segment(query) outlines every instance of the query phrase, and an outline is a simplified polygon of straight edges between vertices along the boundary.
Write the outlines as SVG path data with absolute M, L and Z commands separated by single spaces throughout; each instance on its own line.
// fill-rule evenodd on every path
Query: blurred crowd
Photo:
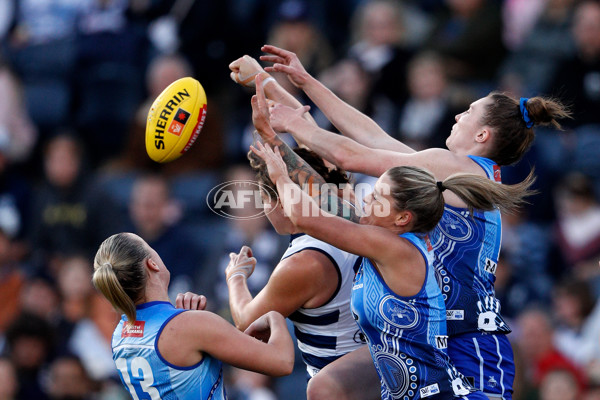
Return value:
M 111 357 L 110 338 L 119 317 L 91 286 L 92 258 L 101 240 L 118 231 L 134 231 L 155 248 L 171 271 L 171 297 L 188 290 L 207 295 L 209 309 L 228 316 L 228 296 L 223 274 L 231 252 L 249 244 L 259 262 L 248 286 L 258 292 L 288 244 L 288 238 L 277 235 L 265 218 L 243 218 L 257 213 L 254 204 L 233 211 L 238 219 L 227 219 L 211 213 L 205 197 L 220 182 L 254 179 L 245 155 L 252 140 L 250 92 L 230 81 L 228 63 L 245 54 L 259 58 L 261 44 L 272 44 L 295 52 L 307 69 L 347 102 L 374 118 L 388 133 L 416 149 L 443 147 L 456 115 L 469 107 L 469 103 L 495 89 L 523 97 L 540 94 L 553 96 L 570 105 L 574 118 L 565 122 L 565 130 L 537 129 L 536 141 L 524 161 L 502 170 L 504 183 L 518 182 L 535 167 L 538 193 L 518 215 L 506 215 L 496 289 L 504 315 L 510 319 L 517 367 L 514 399 L 600 400 L 600 136 L 600 1 L 581 0 L 0 0 L 0 305 L 0 399 L 126 399 Z M 144 139 L 146 114 L 153 99 L 171 82 L 183 76 L 195 76 L 206 89 L 209 112 L 201 135 L 190 151 L 174 163 L 156 164 L 146 156 Z M 275 380 L 243 371 L 228 370 L 228 396 L 235 400 L 304 399 L 305 376 L 299 359 L 296 375 Z M 273 76 L 304 104 L 312 103 L 283 76 Z M 335 130 L 315 106 L 311 111 L 320 127 Z M 355 182 L 369 181 L 367 177 L 355 175 Z

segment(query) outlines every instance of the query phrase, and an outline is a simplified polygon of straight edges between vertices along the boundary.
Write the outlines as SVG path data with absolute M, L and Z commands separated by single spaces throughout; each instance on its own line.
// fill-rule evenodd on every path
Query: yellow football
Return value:
M 145 136 L 146 148 L 149 157 L 156 162 L 163 163 L 169 162 L 178 158 L 190 148 L 196 139 L 202 128 L 206 117 L 207 103 L 206 95 L 202 86 L 196 79 L 189 77 L 184 77 L 170 84 L 154 101 L 148 113 Z

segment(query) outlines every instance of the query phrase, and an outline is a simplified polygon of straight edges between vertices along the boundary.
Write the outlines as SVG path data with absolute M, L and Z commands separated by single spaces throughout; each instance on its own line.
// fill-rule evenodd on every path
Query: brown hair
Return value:
M 445 203 L 442 191 L 446 189 L 450 190 L 466 203 L 469 209 L 490 210 L 496 208 L 506 212 L 512 212 L 525 202 L 524 198 L 534 193 L 529 188 L 535 180 L 533 170 L 524 181 L 514 185 L 501 184 L 479 175 L 462 173 L 451 175 L 438 185 L 434 176 L 426 170 L 416 167 L 408 166 L 392 167 L 386 172 L 393 183 L 391 194 L 396 209 L 412 211 L 415 218 L 414 225 L 411 231 L 425 233 L 433 229 L 442 218 Z
M 147 278 L 144 266 L 145 260 L 150 256 L 144 247 L 142 242 L 131 233 L 120 233 L 108 237 L 99 247 L 94 260 L 94 273 L 92 279 L 94 287 L 103 294 L 115 308 L 125 313 L 129 322 L 133 323 L 136 319 L 136 312 L 135 303 L 143 297 Z
M 493 136 L 494 144 L 492 152 L 486 156 L 500 165 L 510 165 L 519 161 L 530 147 L 535 137 L 533 128 L 527 128 L 525 121 L 521 112 L 519 100 L 502 92 L 491 92 L 488 96 L 491 102 L 487 107 L 481 124 L 490 126 L 493 130 Z M 550 125 L 561 130 L 558 120 L 572 117 L 568 108 L 556 99 L 537 96 L 529 99 L 525 105 L 530 119 L 535 125 L 546 126 Z
M 350 182 L 349 176 L 344 170 L 336 168 L 330 169 L 326 166 L 322 158 L 316 153 L 308 149 L 300 147 L 296 147 L 291 149 L 321 176 L 322 176 L 326 183 L 337 185 L 346 184 Z M 256 172 L 256 181 L 272 189 L 274 193 L 277 193 L 277 189 L 270 179 L 267 170 L 266 165 L 262 159 L 253 152 L 249 151 L 246 157 L 249 159 L 251 168 Z

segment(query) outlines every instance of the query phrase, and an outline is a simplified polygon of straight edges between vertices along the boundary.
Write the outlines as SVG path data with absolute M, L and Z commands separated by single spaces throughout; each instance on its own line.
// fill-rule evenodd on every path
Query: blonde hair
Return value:
M 500 184 L 480 175 L 462 173 L 454 174 L 441 182 L 437 182 L 434 176 L 426 170 L 417 167 L 407 166 L 393 167 L 386 172 L 392 181 L 391 195 L 394 200 L 394 206 L 399 210 L 408 210 L 414 212 L 415 220 L 412 231 L 425 233 L 433 229 L 443 216 L 445 202 L 442 192 L 447 189 L 451 191 L 464 201 L 471 212 L 475 209 L 482 210 L 492 210 L 496 208 L 503 212 L 513 212 L 526 202 L 524 198 L 536 192 L 529 189 L 535 180 L 533 171 L 522 182 L 512 185 Z
M 133 323 L 136 319 L 136 312 L 135 303 L 141 299 L 144 293 L 147 277 L 144 266 L 144 262 L 149 256 L 141 241 L 131 234 L 127 233 L 120 233 L 108 237 L 99 247 L 94 260 L 94 273 L 92 279 L 94 287 L 106 297 L 115 309 L 122 311 L 126 316 L 129 323 Z

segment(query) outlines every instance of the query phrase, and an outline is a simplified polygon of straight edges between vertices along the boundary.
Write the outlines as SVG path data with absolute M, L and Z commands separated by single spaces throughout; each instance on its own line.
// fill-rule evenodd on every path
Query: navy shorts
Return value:
M 492 395 L 508 400 L 512 399 L 515 368 L 512 347 L 505 335 L 486 334 L 478 332 L 449 337 L 447 350 L 450 357 L 457 370 L 463 374 L 472 386 L 487 395 Z

